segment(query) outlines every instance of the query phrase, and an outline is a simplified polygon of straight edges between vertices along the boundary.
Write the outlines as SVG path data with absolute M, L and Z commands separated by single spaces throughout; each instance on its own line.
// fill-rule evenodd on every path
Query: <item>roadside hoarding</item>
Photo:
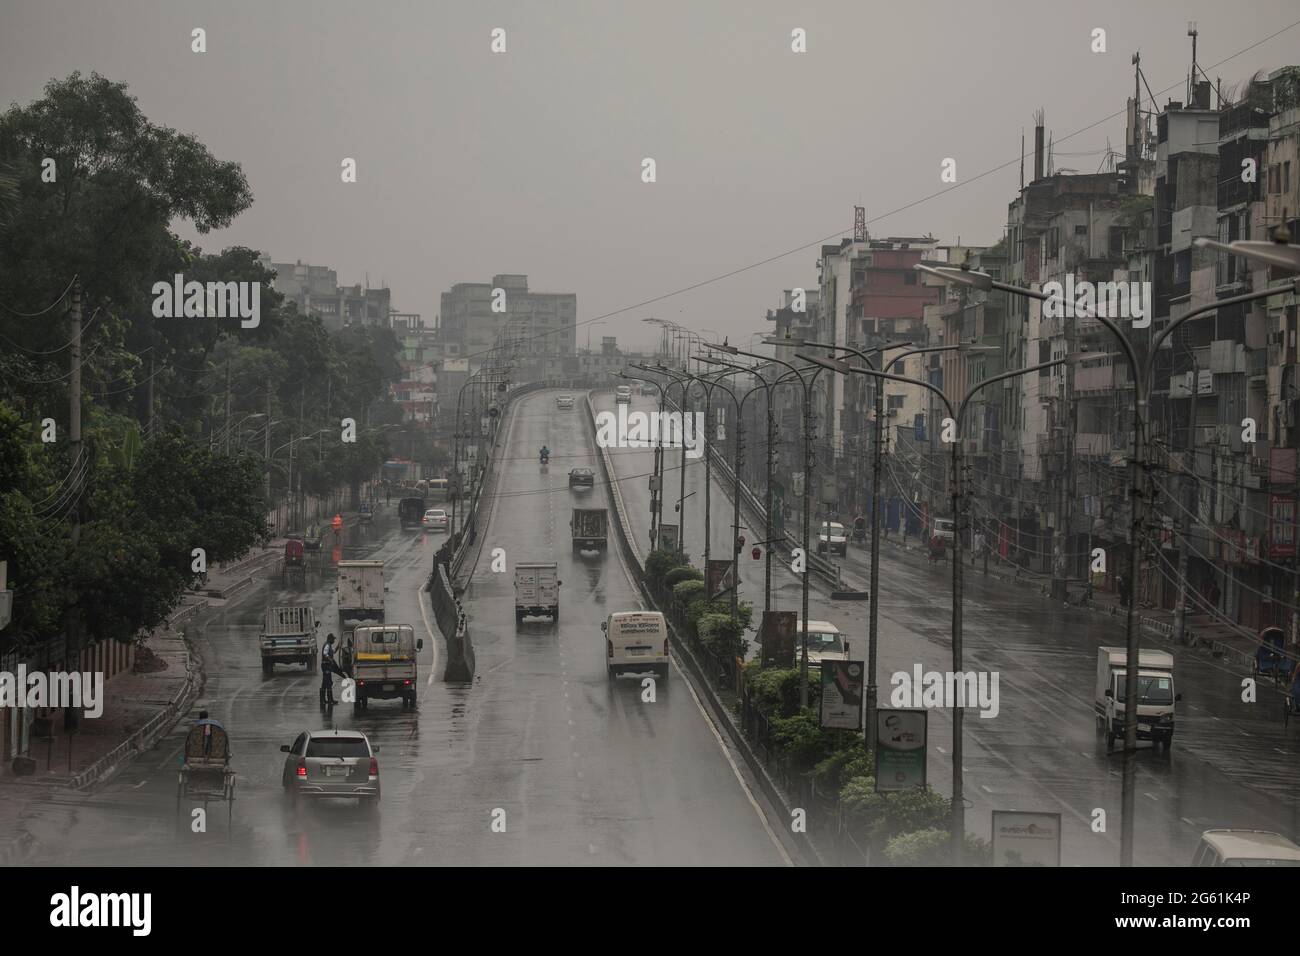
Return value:
M 855 731 L 861 730 L 863 711 L 864 666 L 862 661 L 825 661 L 821 661 L 821 699 L 820 726 L 826 729 L 847 729 Z
M 876 732 L 875 765 L 876 792 L 889 792 L 909 790 L 926 784 L 928 711 L 921 709 L 881 709 L 876 711 Z
M 1061 859 L 1061 818 L 1059 813 L 1046 813 L 993 810 L 992 815 L 992 845 L 994 866 L 1036 866 L 1059 867 Z
M 795 644 L 798 616 L 796 611 L 765 611 L 763 613 L 759 640 L 764 667 L 793 667 L 795 659 Z

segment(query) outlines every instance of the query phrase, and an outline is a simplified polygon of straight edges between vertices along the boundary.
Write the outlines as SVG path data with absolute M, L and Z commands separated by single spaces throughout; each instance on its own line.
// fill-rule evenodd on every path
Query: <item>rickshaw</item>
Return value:
M 1271 677 L 1278 686 L 1290 675 L 1293 662 L 1288 658 L 1283 650 L 1284 640 L 1284 632 L 1280 627 L 1272 626 L 1262 630 L 1259 636 L 1260 644 L 1253 659 L 1252 676 L 1257 679 L 1261 677 Z
M 373 511 L 370 504 L 366 502 L 362 502 L 359 508 L 359 519 L 362 524 L 369 523 L 373 520 Z
M 286 586 L 291 576 L 295 577 L 301 584 L 305 579 L 306 565 L 304 541 L 300 535 L 290 535 L 286 541 L 281 573 L 282 583 Z
M 935 533 L 931 535 L 928 544 L 928 556 L 931 562 L 935 562 L 946 561 L 946 544 L 945 539 L 940 535 Z
M 182 800 L 188 799 L 202 802 L 205 808 L 209 802 L 217 800 L 226 802 L 228 809 L 228 823 L 232 818 L 236 776 L 236 772 L 230 765 L 231 754 L 228 734 L 220 722 L 205 717 L 196 722 L 187 735 L 178 777 L 177 798 L 177 814 L 181 812 Z

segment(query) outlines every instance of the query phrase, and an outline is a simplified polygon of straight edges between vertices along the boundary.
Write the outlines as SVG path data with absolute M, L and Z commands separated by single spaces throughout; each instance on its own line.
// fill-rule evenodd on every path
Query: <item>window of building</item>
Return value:
M 1082 237 L 1087 235 L 1088 231 L 1087 225 L 1081 225 L 1083 224 L 1074 226 L 1074 235 L 1077 237 Z

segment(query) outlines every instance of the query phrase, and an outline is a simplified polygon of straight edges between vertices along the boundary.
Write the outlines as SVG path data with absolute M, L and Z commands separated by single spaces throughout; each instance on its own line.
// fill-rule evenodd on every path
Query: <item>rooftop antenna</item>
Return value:
M 1020 189 L 1023 193 L 1024 185 L 1024 163 L 1025 141 L 1024 129 L 1022 125 L 1021 136 L 1020 174 Z
M 1198 30 L 1196 21 L 1188 21 L 1187 35 L 1192 39 L 1192 64 L 1189 85 L 1186 100 L 1189 105 L 1191 104 L 1196 81 L 1197 69 L 1197 44 Z

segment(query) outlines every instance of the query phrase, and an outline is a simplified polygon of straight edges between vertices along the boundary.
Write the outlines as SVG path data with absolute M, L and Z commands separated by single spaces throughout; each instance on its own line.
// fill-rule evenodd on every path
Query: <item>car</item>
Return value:
M 808 665 L 810 671 L 818 671 L 822 660 L 848 660 L 848 643 L 839 629 L 833 623 L 809 619 L 808 624 Z M 803 631 L 802 620 L 796 623 L 796 663 L 799 663 L 798 643 L 802 638 Z
M 817 549 L 818 553 L 827 552 L 846 555 L 848 535 L 844 525 L 837 522 L 823 522 L 817 524 L 818 538 Z
M 631 386 L 621 385 L 616 387 L 615 404 L 631 404 Z
M 561 409 L 572 409 L 574 406 L 574 398 L 570 395 L 562 395 L 557 397 L 556 402 L 557 407 Z
M 427 509 L 424 514 L 421 521 L 422 527 L 426 529 L 439 530 L 447 530 L 449 525 L 449 518 L 447 512 L 443 509 Z
M 1223 828 L 1205 831 L 1191 862 L 1192 867 L 1300 867 L 1300 847 L 1283 835 L 1271 831 Z
M 658 391 L 656 386 L 649 384 L 644 384 L 640 386 L 639 391 L 642 396 L 653 397 L 658 396 Z
M 367 808 L 377 808 L 381 794 L 378 758 L 379 748 L 372 745 L 365 733 L 349 730 L 323 730 L 302 732 L 292 744 L 281 746 L 280 750 L 286 754 L 282 774 L 282 788 L 296 798 L 314 797 L 358 798 Z
M 592 469 L 584 467 L 573 468 L 569 473 L 569 479 L 568 483 L 570 488 L 590 489 L 594 488 L 595 478 Z

